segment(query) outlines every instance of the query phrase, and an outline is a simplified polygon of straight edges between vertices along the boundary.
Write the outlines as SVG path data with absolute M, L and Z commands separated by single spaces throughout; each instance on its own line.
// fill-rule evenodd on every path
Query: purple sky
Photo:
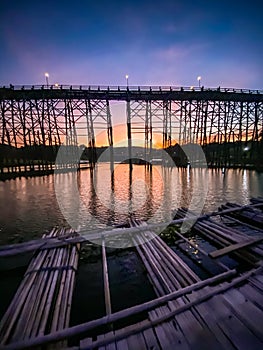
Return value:
M 263 89 L 263 47 L 262 43 L 263 27 L 262 13 L 263 5 L 262 0 L 238 1 L 222 0 L 218 1 L 190 0 L 179 1 L 175 0 L 92 1 L 86 0 L 62 1 L 0 0 L 0 40 L 1 44 L 0 59 L 0 85 L 11 84 L 45 84 L 44 72 L 50 73 L 49 83 L 95 85 L 126 85 L 125 74 L 129 74 L 129 85 L 181 85 L 185 86 L 198 85 L 197 76 L 202 75 L 202 86 L 218 87 L 216 86 L 258 89 Z

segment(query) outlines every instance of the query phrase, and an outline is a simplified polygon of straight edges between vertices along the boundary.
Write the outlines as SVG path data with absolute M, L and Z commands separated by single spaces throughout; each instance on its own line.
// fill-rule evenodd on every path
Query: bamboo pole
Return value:
M 26 272 L 23 280 L 15 296 L 1 322 L 0 331 L 1 343 L 14 342 L 21 340 L 26 340 L 30 338 L 43 335 L 50 330 L 48 329 L 50 321 L 52 330 L 57 330 L 65 328 L 69 325 L 69 315 L 73 290 L 74 281 L 78 260 L 78 250 L 77 246 L 67 245 L 66 247 L 40 251 L 32 259 Z M 67 236 L 64 229 L 59 230 L 55 229 L 42 237 L 49 238 L 56 236 Z M 53 322 L 50 316 L 50 311 L 54 308 Z M 74 235 L 74 231 L 69 234 Z
M 105 244 L 105 239 L 103 236 L 102 241 L 102 254 L 103 272 L 104 290 L 105 303 L 106 313 L 107 315 L 111 314 L 111 305 L 110 290 L 109 285 L 108 270 L 106 253 Z
M 245 248 L 258 243 L 262 241 L 263 239 L 263 237 L 259 237 L 261 238 L 251 239 L 228 246 L 219 250 L 208 253 L 210 254 L 208 255 L 214 259 L 225 255 L 240 249 Z
M 125 235 L 138 232 L 138 227 L 133 227 L 119 229 L 121 228 L 106 230 L 108 229 L 101 229 L 89 231 L 79 231 L 78 233 L 83 236 L 68 238 L 60 237 L 60 239 L 54 238 L 48 238 L 46 242 L 40 239 L 28 242 L 11 245 L 0 247 L 0 257 L 6 257 L 21 254 L 39 249 L 48 249 L 65 246 L 69 244 L 83 243 L 97 239 L 100 240 L 102 235 L 107 236 L 116 236 L 124 234 Z M 206 219 L 210 217 L 227 214 L 232 212 L 241 211 L 247 208 L 263 207 L 263 203 L 258 203 L 256 204 L 248 205 L 231 209 L 224 210 L 210 213 L 205 215 L 199 216 L 192 216 L 178 219 L 167 222 L 155 224 L 148 225 L 147 227 L 141 227 L 139 231 L 144 231 L 151 230 L 159 228 L 164 228 L 170 225 L 179 224 L 190 221 L 200 219 Z
M 225 235 L 218 229 L 213 228 L 209 225 L 203 222 L 199 222 L 195 225 L 194 230 L 200 233 L 200 235 L 203 235 L 210 240 L 214 241 L 219 245 L 222 247 L 227 246 L 236 242 L 233 238 L 230 237 Z M 235 255 L 237 257 L 241 260 L 243 260 L 250 264 L 250 265 L 254 265 L 258 261 L 253 254 L 246 252 L 242 254 L 236 252 Z

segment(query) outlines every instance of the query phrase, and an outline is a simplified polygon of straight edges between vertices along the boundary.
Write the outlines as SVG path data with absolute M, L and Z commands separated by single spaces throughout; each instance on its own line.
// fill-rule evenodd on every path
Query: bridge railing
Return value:
M 189 86 L 185 87 L 179 86 L 110 86 L 88 85 L 69 85 L 65 84 L 25 85 L 13 85 L 11 84 L 7 86 L 0 86 L 0 89 L 25 90 L 72 90 L 99 91 L 103 91 L 118 92 L 123 91 L 140 92 L 152 92 L 185 91 L 193 92 L 200 91 L 214 91 L 228 93 L 238 93 L 259 94 L 263 94 L 263 90 L 257 90 L 247 89 L 219 87 L 213 88 L 209 87 Z

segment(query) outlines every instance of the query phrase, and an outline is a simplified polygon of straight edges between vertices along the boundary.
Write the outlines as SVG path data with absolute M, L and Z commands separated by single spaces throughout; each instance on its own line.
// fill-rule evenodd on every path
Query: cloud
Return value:
M 188 58 L 193 59 L 194 55 L 207 48 L 208 44 L 205 43 L 201 44 L 193 43 L 188 45 L 186 44 L 177 44 L 158 49 L 153 52 L 153 56 L 157 59 L 159 59 L 163 60 L 170 61 L 177 59 Z

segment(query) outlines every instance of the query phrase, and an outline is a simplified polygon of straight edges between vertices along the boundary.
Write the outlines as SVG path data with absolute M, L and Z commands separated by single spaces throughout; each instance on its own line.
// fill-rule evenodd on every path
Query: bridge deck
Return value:
M 127 87 L 111 86 L 77 86 L 61 85 L 58 87 L 54 85 L 44 86 L 22 86 L 0 87 L 0 100 L 11 99 L 17 100 L 24 99 L 90 99 L 113 100 L 127 101 L 136 100 L 176 100 L 180 101 L 189 100 L 203 101 L 201 100 L 222 101 L 260 102 L 263 102 L 263 90 L 257 90 L 240 89 L 228 88 L 180 87 L 151 86 L 131 86 Z

